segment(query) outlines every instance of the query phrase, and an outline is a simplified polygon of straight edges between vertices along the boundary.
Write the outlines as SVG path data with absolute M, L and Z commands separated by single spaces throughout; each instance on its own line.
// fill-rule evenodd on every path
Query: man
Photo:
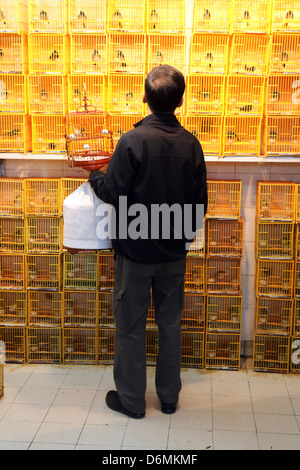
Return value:
M 159 351 L 157 361 L 155 384 L 163 413 L 175 413 L 181 386 L 180 370 L 181 362 L 181 320 L 184 297 L 184 280 L 188 247 L 193 237 L 186 235 L 186 219 L 192 222 L 195 236 L 197 207 L 202 206 L 202 222 L 206 211 L 207 201 L 206 169 L 201 145 L 195 137 L 181 126 L 174 114 L 175 109 L 182 105 L 185 83 L 182 73 L 169 65 L 161 65 L 151 70 L 146 79 L 143 102 L 147 103 L 150 114 L 120 138 L 105 174 L 98 171 L 90 172 L 89 181 L 98 198 L 114 207 L 116 215 L 116 238 L 112 240 L 115 256 L 114 316 L 116 323 L 114 366 L 114 378 L 117 390 L 107 392 L 106 403 L 112 409 L 136 419 L 145 417 L 146 365 L 145 340 L 146 320 L 152 290 L 156 321 L 159 332 Z M 192 207 L 192 217 L 186 218 L 184 213 L 187 206 Z M 158 217 L 157 208 L 169 209 Z M 128 211 L 123 211 L 125 198 Z M 124 224 L 127 231 L 124 236 Z M 139 212 L 139 218 L 134 218 Z

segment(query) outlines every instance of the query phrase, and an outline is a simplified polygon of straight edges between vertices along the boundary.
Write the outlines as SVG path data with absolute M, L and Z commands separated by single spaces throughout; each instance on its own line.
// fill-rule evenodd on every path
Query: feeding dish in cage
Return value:
M 84 97 L 76 111 L 68 114 L 65 118 L 65 126 L 66 148 L 69 161 L 71 166 L 81 167 L 85 169 L 96 170 L 101 168 L 109 162 L 113 152 L 113 143 L 110 119 L 109 113 L 102 111 L 98 111 L 87 98 L 85 84 L 83 84 L 84 88 Z

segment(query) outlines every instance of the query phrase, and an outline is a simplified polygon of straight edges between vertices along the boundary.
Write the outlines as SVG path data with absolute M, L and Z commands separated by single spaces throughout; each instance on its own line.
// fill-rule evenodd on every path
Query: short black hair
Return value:
M 145 97 L 149 107 L 153 113 L 167 113 L 174 112 L 179 105 L 183 96 L 185 89 L 185 80 L 183 74 L 175 68 L 169 65 L 160 65 L 153 68 L 148 74 L 145 81 Z

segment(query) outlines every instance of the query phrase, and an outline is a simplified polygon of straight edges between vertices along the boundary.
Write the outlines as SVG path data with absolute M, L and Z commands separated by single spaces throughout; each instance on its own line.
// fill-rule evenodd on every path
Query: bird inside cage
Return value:
M 118 29 L 122 29 L 122 24 L 121 19 L 122 21 L 123 17 L 120 11 L 118 10 L 116 10 L 113 15 L 113 21 L 112 19 L 113 27 L 113 28 Z
M 49 60 L 52 61 L 57 61 L 59 58 L 59 52 L 56 50 L 54 50 L 49 57 Z
M 40 13 L 40 15 L 39 16 L 41 21 L 47 21 L 49 20 L 47 12 L 45 10 L 41 10 Z
M 157 26 L 158 16 L 158 15 L 155 9 L 153 9 L 152 8 L 150 17 L 151 25 L 151 29 L 155 30 Z

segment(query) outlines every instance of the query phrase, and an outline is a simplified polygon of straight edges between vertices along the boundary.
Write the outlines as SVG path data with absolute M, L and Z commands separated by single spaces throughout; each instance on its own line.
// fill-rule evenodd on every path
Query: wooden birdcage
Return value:
M 7 33 L 8 34 L 0 34 L 0 73 L 11 73 L 28 74 L 28 35 L 11 34 Z
M 115 339 L 115 328 L 102 328 L 102 327 L 98 329 L 97 335 L 97 362 L 100 364 L 113 364 L 114 359 Z
M 293 335 L 297 336 L 298 338 L 300 335 L 300 298 L 295 298 L 294 303 L 293 322 Z
M 75 112 L 79 107 L 84 95 L 84 83 L 88 91 L 89 89 L 89 96 L 91 101 L 97 109 L 107 110 L 107 77 L 103 75 L 98 74 L 94 75 L 84 74 L 77 74 L 73 75 L 68 75 L 68 106 L 69 112 Z
M 222 115 L 224 111 L 225 80 L 225 76 L 221 75 L 210 75 L 194 74 L 192 75 L 188 75 L 186 83 L 186 112 L 188 115 L 195 114 L 218 114 Z
M 255 371 L 260 371 L 286 373 L 289 371 L 290 341 L 290 338 L 285 336 L 269 335 L 255 335 L 254 339 L 253 366 Z
M 6 113 L 11 113 L 9 112 L 27 114 L 28 110 L 27 89 L 27 76 L 23 74 L 0 74 L 0 111 Z
M 26 351 L 25 346 L 26 342 L 25 337 L 25 326 L 4 326 L 0 326 L 0 341 L 5 344 L 5 363 L 25 363 L 26 359 Z
M 24 194 L 24 179 L 20 178 L 14 178 L 2 177 L 0 180 L 0 216 L 11 217 L 24 217 L 24 203 L 25 199 Z
M 123 73 L 140 74 L 144 76 L 146 72 L 146 35 L 141 33 L 110 33 L 109 36 L 108 69 L 108 74 L 117 73 Z
M 207 295 L 206 322 L 206 329 L 210 331 L 240 331 L 242 322 L 242 296 L 226 295 Z
M 79 33 L 77 32 L 87 33 L 91 32 L 98 33 L 106 33 L 107 7 L 107 0 L 97 0 L 97 2 L 90 0 L 69 0 L 69 22 L 70 34 Z
M 205 361 L 205 367 L 208 369 L 219 369 L 240 370 L 241 341 L 241 333 L 234 332 L 213 332 L 207 331 L 206 334 Z
M 106 289 L 112 289 L 114 286 L 114 271 L 113 256 L 113 252 L 108 250 L 100 250 L 98 254 L 99 258 L 98 260 L 99 278 L 99 290 Z
M 0 19 L 0 33 L 5 33 L 28 34 L 28 0 L 1 0 Z
M 300 259 L 300 226 L 299 222 L 295 224 L 295 259 L 298 260 Z
M 198 73 L 211 74 L 227 74 L 228 66 L 229 38 L 229 34 L 217 34 L 219 33 L 209 34 L 196 33 L 192 35 L 191 46 L 191 52 L 189 72 L 192 74 Z
M 28 290 L 28 310 L 27 312 L 28 326 L 41 326 L 62 327 L 62 292 L 40 291 L 34 291 Z
M 49 363 L 60 364 L 62 359 L 61 348 L 61 328 L 41 327 L 27 327 L 26 330 L 26 338 L 27 360 L 28 363 Z
M 24 180 L 25 194 L 25 216 L 60 216 L 60 182 L 59 178 L 28 178 Z
M 21 325 L 26 326 L 27 322 L 27 291 L 1 290 L 0 293 L 0 325 Z
M 183 309 L 182 314 L 182 329 L 196 329 L 200 331 L 204 330 L 205 322 L 205 297 L 203 294 L 195 292 L 186 291 L 184 295 L 185 300 Z
M 58 217 L 33 217 L 27 216 L 25 221 L 26 229 L 26 245 L 27 253 L 59 253 L 61 250 L 63 229 L 62 218 Z
M 258 259 L 256 265 L 256 296 L 267 296 L 287 298 L 292 298 L 294 289 L 294 261 L 286 260 L 276 260 Z
M 67 0 L 29 0 L 29 7 L 28 11 L 29 15 L 29 33 L 68 33 L 68 4 Z
M 256 300 L 256 306 L 255 329 L 257 334 L 286 335 L 291 335 L 293 325 L 294 299 L 277 299 L 265 297 L 258 297 Z
M 186 330 L 182 331 L 182 351 L 181 364 L 183 367 L 202 368 L 204 367 L 204 361 L 205 347 L 204 349 L 205 340 L 204 336 L 205 334 L 202 330 L 193 329 L 191 330 Z
M 32 114 L 31 118 L 32 124 L 32 149 L 33 153 L 41 154 L 46 153 L 56 154 L 57 153 L 65 153 L 64 121 L 64 117 L 62 114 L 58 115 L 52 114 Z
M 140 114 L 125 114 L 119 113 L 121 114 L 111 114 L 111 123 L 112 127 L 113 137 L 114 149 L 122 135 L 128 131 L 133 129 L 134 124 L 143 119 L 144 116 Z
M 113 290 L 101 290 L 98 294 L 98 302 L 97 307 L 98 317 L 97 315 L 98 321 L 98 326 L 102 327 L 107 326 L 115 326 L 115 320 L 113 314 Z
M 107 20 L 108 31 L 113 32 L 118 31 L 139 32 L 145 33 L 146 0 L 110 0 L 108 3 L 108 22 Z
M 63 322 L 64 326 L 73 327 L 91 327 L 96 326 L 98 317 L 97 310 L 98 309 L 97 292 L 77 291 L 64 291 L 63 295 L 64 299 L 63 310 Z
M 261 132 L 262 116 L 230 116 L 226 115 L 224 119 L 223 146 L 222 155 L 249 155 L 260 156 L 261 140 Z
M 165 0 L 162 2 L 159 0 L 148 0 L 147 5 L 147 30 L 148 34 L 153 33 L 174 33 L 185 34 L 185 0 Z
M 63 290 L 92 290 L 96 291 L 98 286 L 98 255 L 93 252 L 87 252 L 83 253 L 79 253 L 72 255 L 69 253 L 63 253 Z
M 268 221 L 266 222 L 256 221 L 256 258 L 293 259 L 294 253 L 294 222 L 280 222 Z
M 265 82 L 265 77 L 255 76 L 250 76 L 230 75 L 227 80 L 226 95 L 225 111 L 227 115 L 263 115 Z
M 62 282 L 62 262 L 60 254 L 28 254 L 26 257 L 26 284 L 28 289 L 49 289 L 55 291 L 59 291 L 61 288 Z
M 270 46 L 270 62 L 269 73 L 272 74 L 300 74 L 300 64 L 299 60 L 300 48 L 300 35 L 297 33 L 273 33 Z
M 206 263 L 206 274 L 205 272 L 206 290 L 206 294 L 232 294 L 239 295 L 241 292 L 241 258 L 217 257 L 212 258 L 207 258 Z
M 107 110 L 111 115 L 112 126 L 115 121 L 113 114 L 134 114 L 145 115 L 145 106 L 143 103 L 144 79 L 143 75 L 129 74 L 122 73 L 117 75 L 112 74 L 108 76 Z M 115 131 L 114 136 L 115 138 Z
M 277 116 L 269 115 L 264 118 L 263 125 L 262 150 L 264 156 L 273 155 L 300 155 L 300 115 L 290 116 Z
M 218 156 L 222 155 L 222 138 L 223 116 L 219 115 L 201 115 L 194 113 L 196 114 L 186 115 L 186 129 L 194 135 L 200 142 L 205 156 L 206 155 L 213 155 Z
M 16 152 L 25 153 L 30 151 L 32 147 L 31 144 L 31 121 L 28 115 L 13 113 L 8 114 L 0 113 L 0 152 Z
M 230 32 L 231 10 L 231 0 L 219 0 L 212 2 L 208 2 L 205 0 L 195 0 L 194 5 L 193 28 L 193 33 L 200 32 L 207 32 L 211 33 L 215 32 L 228 33 Z
M 205 255 L 205 231 L 204 227 L 200 228 L 196 231 L 196 235 L 192 243 L 190 244 L 189 249 L 188 255 L 195 255 L 200 257 L 204 257 Z
M 300 263 L 298 259 L 296 262 L 295 260 L 295 297 L 298 298 L 300 297 Z
M 185 290 L 200 292 L 204 292 L 204 258 L 196 256 L 188 256 L 186 260 L 185 286 Z
M 257 181 L 256 218 L 261 221 L 275 220 L 280 221 L 295 221 L 296 192 L 296 187 L 295 183 L 287 181 L 286 182 L 278 181 Z
M 96 328 L 68 328 L 64 327 L 62 332 L 63 336 L 63 363 L 75 363 L 92 364 L 96 364 L 97 360 L 97 332 Z
M 229 57 L 229 74 L 264 75 L 268 74 L 270 38 L 268 34 L 244 34 L 234 33 L 232 39 Z
M 149 71 L 153 68 L 160 65 L 167 64 L 172 64 L 172 66 L 179 70 L 184 74 L 186 69 L 186 37 L 182 35 L 174 34 L 150 34 L 148 40 L 148 69 Z
M 107 34 L 81 34 L 77 33 L 71 35 L 71 74 L 90 74 L 95 75 L 99 74 L 103 75 L 107 74 Z
M 271 14 L 271 9 L 272 3 L 268 0 L 254 0 L 250 2 L 246 0 L 232 0 L 231 7 L 231 32 L 235 32 L 260 33 L 267 34 L 270 32 Z
M 210 218 L 219 218 L 240 219 L 241 211 L 241 193 L 242 183 L 238 180 L 216 180 L 210 179 L 207 181 L 208 195 L 208 206 L 206 216 Z
M 68 75 L 70 68 L 70 56 L 69 58 L 70 47 L 69 36 L 64 34 L 31 33 L 29 36 L 28 51 L 29 49 L 29 74 L 53 74 Z
M 291 32 L 300 31 L 300 6 L 298 0 L 273 0 L 272 5 L 271 30 L 274 32 L 280 31 Z
M 20 218 L 4 217 L 0 217 L 0 252 L 25 252 L 25 223 L 24 219 Z
M 66 115 L 68 107 L 67 105 L 68 101 L 67 90 L 67 77 L 59 75 L 36 75 L 28 77 L 28 96 L 29 110 L 30 114 L 34 113 L 61 114 Z
M 300 101 L 299 97 L 300 75 L 269 75 L 267 79 L 266 98 L 266 115 L 280 115 L 284 114 L 300 115 Z
M 98 169 L 109 162 L 113 151 L 113 143 L 111 127 L 110 116 L 106 111 L 98 111 L 87 98 L 85 84 L 84 86 L 84 98 L 81 102 L 81 106 L 78 107 L 76 112 L 70 113 L 65 117 L 65 127 L 66 149 L 70 166 L 77 166 L 91 169 Z
M 238 220 L 212 219 L 207 218 L 206 221 L 206 230 L 207 228 L 206 243 L 207 249 L 206 251 L 208 256 L 219 256 L 242 257 L 243 253 L 243 236 L 244 222 L 242 218 Z
M 25 269 L 25 263 L 24 254 L 18 253 L 12 253 L 8 254 L 0 253 L 0 289 L 12 289 L 25 290 L 25 275 L 24 277 Z

